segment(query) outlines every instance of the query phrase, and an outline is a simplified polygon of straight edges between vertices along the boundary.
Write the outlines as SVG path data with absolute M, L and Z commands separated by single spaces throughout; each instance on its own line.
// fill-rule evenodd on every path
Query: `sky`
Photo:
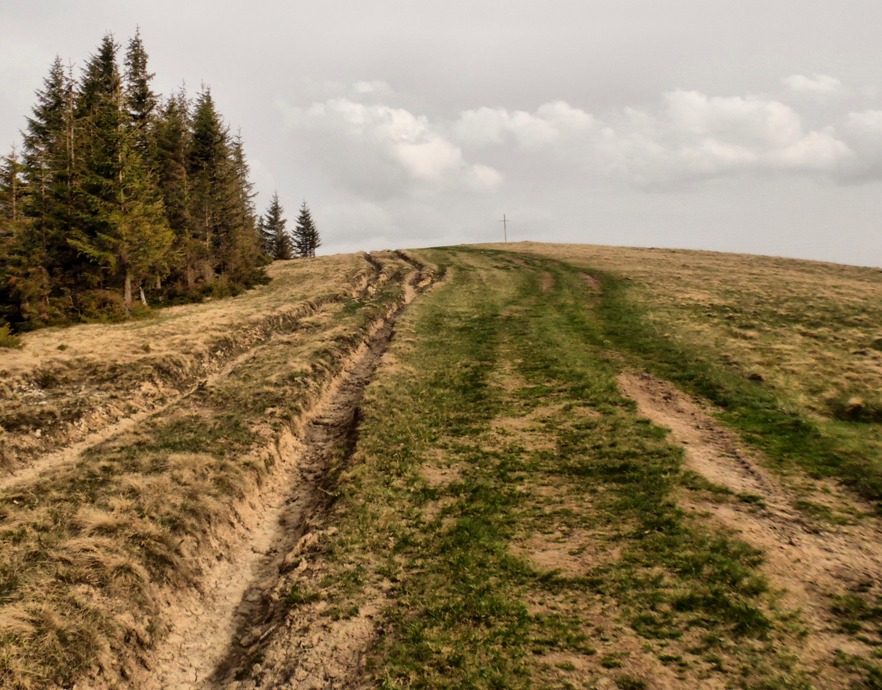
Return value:
M 302 200 L 307 202 L 324 241 L 321 253 L 501 241 L 506 214 L 508 240 L 705 249 L 882 266 L 882 4 L 875 0 L 422 0 L 222 1 L 192 0 L 0 0 L 0 148 L 17 144 L 37 91 L 56 54 L 80 68 L 108 31 L 124 46 L 139 26 L 159 93 L 169 95 L 183 84 L 192 94 L 208 84 L 231 131 L 241 131 L 262 211 L 276 190 L 292 225 Z

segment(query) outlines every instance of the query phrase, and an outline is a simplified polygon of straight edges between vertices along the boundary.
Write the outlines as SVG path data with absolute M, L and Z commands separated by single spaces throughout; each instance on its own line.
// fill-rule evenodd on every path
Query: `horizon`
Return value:
M 180 84 L 209 85 L 230 130 L 242 131 L 262 214 L 277 189 L 289 220 L 303 198 L 310 204 L 327 253 L 496 241 L 503 212 L 511 217 L 510 240 L 691 249 L 795 258 L 871 267 L 882 267 L 882 197 L 882 81 L 873 67 L 882 55 L 872 28 L 882 22 L 882 8 L 867 3 L 846 14 L 832 2 L 720 2 L 709 8 L 696 0 L 678 0 L 661 8 L 646 0 L 598 3 L 589 8 L 569 0 L 538 8 L 527 2 L 413 3 L 403 7 L 389 0 L 355 9 L 339 0 L 306 9 L 259 1 L 246 16 L 234 6 L 157 1 L 146 18 L 138 3 L 97 1 L 74 6 L 50 0 L 36 5 L 0 9 L 0 37 L 7 49 L 1 58 L 0 133 L 4 146 L 20 143 L 19 133 L 55 54 L 81 67 L 107 30 L 123 45 L 139 25 L 157 92 L 168 97 Z

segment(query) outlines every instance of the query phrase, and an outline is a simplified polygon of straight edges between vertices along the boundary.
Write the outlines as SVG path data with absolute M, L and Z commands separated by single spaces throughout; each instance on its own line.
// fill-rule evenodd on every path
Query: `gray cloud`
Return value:
M 540 168 L 554 165 L 576 177 L 587 174 L 615 177 L 637 188 L 660 190 L 731 175 L 808 175 L 840 182 L 873 179 L 882 158 L 882 122 L 877 111 L 843 114 L 841 123 L 808 130 L 799 112 L 780 101 L 762 96 L 710 96 L 696 91 L 676 90 L 663 94 L 656 107 L 645 109 L 625 107 L 602 118 L 559 100 L 541 105 L 533 112 L 485 106 L 464 111 L 453 121 L 416 114 L 395 105 L 361 102 L 349 97 L 332 99 L 303 108 L 283 106 L 287 124 L 295 134 L 316 142 L 323 154 L 342 146 L 339 156 L 317 156 L 315 162 L 355 192 L 405 194 L 414 189 L 495 191 L 503 181 L 500 172 L 484 161 L 495 150 L 509 159 L 528 160 Z
M 310 4 L 255 0 L 248 5 L 204 0 L 153 0 L 148 11 L 136 0 L 4 2 L 0 10 L 0 142 L 13 143 L 55 53 L 81 64 L 108 29 L 124 41 L 140 23 L 159 90 L 169 93 L 184 81 L 192 91 L 208 82 L 230 126 L 242 129 L 262 207 L 276 188 L 291 213 L 306 198 L 322 230 L 327 251 L 498 239 L 502 212 L 513 218 L 512 238 L 697 247 L 882 264 L 877 220 L 882 216 L 882 84 L 879 80 L 881 3 L 860 2 L 848 5 L 800 0 L 674 0 L 662 3 L 651 0 L 504 0 L 377 0 L 367 3 L 333 0 Z

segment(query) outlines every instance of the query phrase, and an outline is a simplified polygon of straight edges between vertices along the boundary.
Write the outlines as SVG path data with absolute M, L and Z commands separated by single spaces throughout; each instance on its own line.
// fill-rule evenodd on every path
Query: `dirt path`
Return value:
M 293 569 L 298 559 L 315 541 L 323 523 L 337 472 L 347 463 L 355 445 L 361 397 L 391 339 L 396 318 L 417 292 L 431 282 L 431 276 L 417 269 L 406 281 L 411 286 L 401 306 L 377 323 L 364 343 L 358 348 L 306 417 L 299 438 L 289 431 L 276 443 L 277 470 L 260 495 L 253 497 L 240 511 L 242 528 L 230 556 L 214 567 L 199 591 L 170 607 L 171 632 L 157 654 L 150 675 L 137 685 L 145 689 L 255 687 L 247 680 L 257 656 L 264 660 L 258 668 L 264 688 L 268 677 L 292 679 L 287 687 L 347 687 L 357 671 L 360 654 L 373 635 L 370 606 L 329 635 L 301 616 L 295 629 L 286 620 L 287 604 L 279 585 L 283 575 Z M 280 655 L 266 654 L 274 644 L 285 651 Z M 298 648 L 294 667 L 289 652 Z
M 783 590 L 782 604 L 798 611 L 809 632 L 803 646 L 803 663 L 819 672 L 819 687 L 838 687 L 837 681 L 823 672 L 832 666 L 837 650 L 864 657 L 872 649 L 855 637 L 842 632 L 831 611 L 831 597 L 857 590 L 878 592 L 882 587 L 882 523 L 870 514 L 870 508 L 833 486 L 822 486 L 795 475 L 785 484 L 763 468 L 757 455 L 746 447 L 734 433 L 720 426 L 707 408 L 675 388 L 671 383 L 646 374 L 624 373 L 618 379 L 623 393 L 637 402 L 640 412 L 652 421 L 671 430 L 671 440 L 684 446 L 687 466 L 711 481 L 752 500 L 719 502 L 685 500 L 685 507 L 709 514 L 766 554 L 765 572 L 774 588 Z M 797 501 L 808 499 L 818 504 L 858 516 L 847 525 L 813 520 L 796 507 Z M 799 494 L 790 486 L 798 482 L 802 485 Z
M 192 379 L 193 383 L 177 390 L 173 387 L 166 389 L 161 403 L 141 396 L 139 391 L 132 391 L 129 400 L 131 406 L 143 408 L 132 414 L 106 414 L 98 410 L 91 420 L 85 418 L 69 429 L 59 432 L 52 448 L 53 441 L 46 439 L 43 445 L 49 450 L 34 454 L 27 463 L 0 477 L 0 491 L 14 488 L 58 467 L 73 463 L 88 449 L 136 427 L 142 422 L 171 408 L 207 385 L 213 385 L 228 376 L 274 340 L 275 336 L 293 331 L 305 319 L 330 307 L 335 300 L 315 300 L 298 305 L 282 313 L 275 314 L 245 339 L 241 347 L 245 349 L 229 359 L 221 359 L 209 368 L 208 374 Z M 352 293 L 358 300 L 368 296 L 388 279 L 379 260 L 368 253 L 364 257 L 370 271 L 361 275 L 352 287 Z M 14 441 L 5 440 L 11 453 Z
M 202 381 L 171 397 L 161 404 L 122 418 L 87 435 L 81 440 L 36 458 L 29 464 L 0 479 L 0 491 L 12 489 L 52 470 L 58 467 L 75 462 L 85 451 L 118 435 L 135 428 L 144 421 L 161 413 L 179 403 L 207 385 L 213 385 L 230 374 L 237 368 L 255 356 L 259 350 L 271 342 L 272 336 L 265 341 L 238 356 Z

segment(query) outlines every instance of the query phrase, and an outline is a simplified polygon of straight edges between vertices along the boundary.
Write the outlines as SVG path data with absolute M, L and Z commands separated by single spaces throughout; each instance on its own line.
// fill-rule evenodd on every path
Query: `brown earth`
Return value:
M 155 663 L 139 686 L 148 690 L 166 688 L 247 688 L 291 686 L 301 688 L 350 688 L 359 675 L 361 656 L 374 635 L 373 619 L 383 607 L 384 592 L 370 592 L 356 613 L 335 621 L 326 615 L 327 602 L 291 594 L 316 591 L 322 576 L 322 564 L 312 558 L 323 540 L 335 533 L 327 514 L 337 475 L 344 469 L 354 446 L 361 397 L 392 336 L 395 319 L 412 299 L 431 284 L 432 277 L 421 263 L 402 253 L 398 256 L 416 269 L 409 276 L 403 304 L 381 320 L 306 416 L 299 438 L 287 433 L 278 443 L 279 468 L 260 494 L 252 496 L 240 514 L 242 532 L 228 556 L 207 574 L 199 591 L 170 608 L 171 633 L 155 655 Z
M 784 481 L 763 468 L 764 460 L 754 451 L 748 450 L 735 434 L 721 426 L 712 416 L 713 411 L 675 388 L 672 384 L 645 373 L 624 373 L 618 378 L 623 393 L 637 402 L 641 414 L 671 431 L 670 439 L 684 448 L 687 466 L 709 481 L 749 500 L 718 502 L 700 497 L 682 496 L 682 505 L 725 526 L 765 554 L 764 573 L 781 596 L 782 606 L 799 612 L 808 634 L 802 645 L 802 662 L 815 672 L 819 685 L 830 688 L 849 687 L 840 674 L 831 674 L 838 651 L 869 657 L 873 647 L 841 630 L 831 610 L 832 598 L 857 590 L 882 591 L 882 524 L 869 507 L 833 485 L 813 482 L 793 471 Z M 843 524 L 813 520 L 796 506 L 807 499 L 854 518 Z

